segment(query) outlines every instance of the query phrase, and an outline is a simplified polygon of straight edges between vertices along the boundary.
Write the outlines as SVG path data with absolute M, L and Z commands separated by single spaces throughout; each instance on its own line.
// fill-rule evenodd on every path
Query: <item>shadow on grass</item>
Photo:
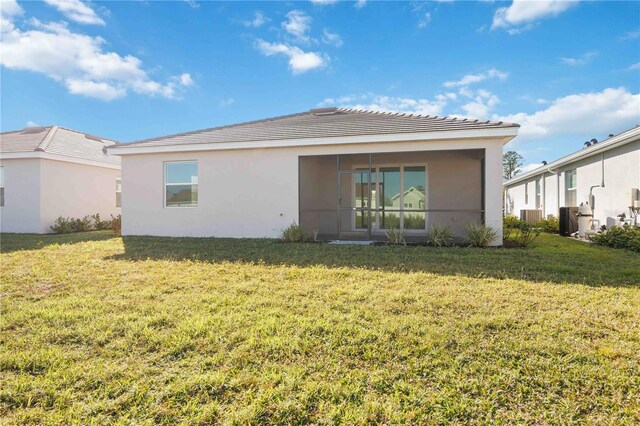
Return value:
M 0 253 L 7 253 L 23 250 L 36 250 L 54 244 L 74 244 L 89 241 L 101 241 L 117 237 L 117 234 L 111 231 L 94 231 L 68 234 L 26 234 L 4 233 L 0 234 Z
M 479 248 L 450 247 L 446 248 L 424 247 L 305 244 L 288 244 L 270 239 L 167 238 L 163 237 L 123 237 L 125 253 L 109 257 L 112 259 L 138 261 L 150 259 L 155 260 L 190 260 L 206 262 L 247 262 L 280 265 L 343 267 L 402 272 L 424 272 L 445 275 L 462 275 L 475 278 L 480 277 L 522 279 L 539 282 L 572 283 L 596 286 L 640 286 L 640 255 L 619 250 L 596 246 L 553 235 L 542 234 L 539 238 L 535 247 L 529 249 Z

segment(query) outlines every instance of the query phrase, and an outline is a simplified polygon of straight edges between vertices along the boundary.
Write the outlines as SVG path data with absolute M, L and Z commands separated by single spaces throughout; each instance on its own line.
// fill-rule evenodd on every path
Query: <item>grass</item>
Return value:
M 285 244 L 270 240 L 183 239 L 140 237 L 119 238 L 107 231 L 62 236 L 2 235 L 0 264 L 1 292 L 0 413 L 3 424 L 167 424 L 438 423 L 636 424 L 640 423 L 640 255 L 588 244 L 542 234 L 533 250 Z

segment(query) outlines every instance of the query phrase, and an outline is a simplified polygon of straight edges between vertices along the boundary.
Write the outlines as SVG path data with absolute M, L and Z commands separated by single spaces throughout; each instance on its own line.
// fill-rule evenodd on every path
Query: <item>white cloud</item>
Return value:
M 339 0 L 311 0 L 311 3 L 318 6 L 323 6 L 336 4 Z
M 282 26 L 287 32 L 295 37 L 297 41 L 304 42 L 309 42 L 310 40 L 308 33 L 311 26 L 312 18 L 307 15 L 303 12 L 298 10 L 292 10 L 286 14 L 287 20 L 282 23 Z
M 322 41 L 327 44 L 332 44 L 338 47 L 342 46 L 343 42 L 343 41 L 340 35 L 336 33 L 331 33 L 326 27 L 323 31 Z
M 491 29 L 505 28 L 511 34 L 518 33 L 531 28 L 538 20 L 549 17 L 555 17 L 578 3 L 577 1 L 561 0 L 538 0 L 534 1 L 524 0 L 514 0 L 510 6 L 498 8 L 494 15 Z
M 377 95 L 370 93 L 359 95 L 350 95 L 335 99 L 333 98 L 328 98 L 319 103 L 319 106 L 325 106 L 332 105 L 350 108 L 375 111 L 407 113 L 427 115 L 441 115 L 447 100 L 443 99 L 430 100 L 426 99 L 417 99 L 406 97 L 393 97 Z
M 624 88 L 608 88 L 600 92 L 596 92 L 571 95 L 556 99 L 545 109 L 531 114 L 521 113 L 493 118 L 511 122 L 521 123 L 518 140 L 546 137 L 567 134 L 595 134 L 606 133 L 632 126 L 640 122 L 640 94 L 632 94 Z
M 196 9 L 200 7 L 200 4 L 195 0 L 184 0 L 188 5 L 194 9 Z
M 469 118 L 486 119 L 488 118 L 490 113 L 500 102 L 498 97 L 490 92 L 483 89 L 478 89 L 472 101 L 461 106 L 465 113 L 465 117 Z
M 300 74 L 317 68 L 321 68 L 327 65 L 329 59 L 326 56 L 316 52 L 306 52 L 298 47 L 282 43 L 271 43 L 258 39 L 255 45 L 258 50 L 265 56 L 270 56 L 280 54 L 287 56 L 289 59 L 289 67 L 293 74 Z
M 524 166 L 520 169 L 520 174 L 523 174 L 536 169 L 542 166 L 544 164 L 540 163 L 531 163 Z
M 635 63 L 626 68 L 627 71 L 640 71 L 640 63 Z
M 245 21 L 243 21 L 243 25 L 250 27 L 256 28 L 260 27 L 264 24 L 270 20 L 270 19 L 265 16 L 261 11 L 255 11 L 253 19 Z
M 11 69 L 32 71 L 44 74 L 65 85 L 71 93 L 106 100 L 110 100 L 125 96 L 129 90 L 142 94 L 163 96 L 169 98 L 176 98 L 178 94 L 178 87 L 192 84 L 190 75 L 186 74 L 172 78 L 168 83 L 163 84 L 152 80 L 143 68 L 140 59 L 130 55 L 122 56 L 115 52 L 104 51 L 105 40 L 100 37 L 94 37 L 70 31 L 65 24 L 57 23 L 44 24 L 32 18 L 29 22 L 33 29 L 23 30 L 11 25 L 3 25 L 0 46 L 0 64 Z
M 419 20 L 418 23 L 418 28 L 423 29 L 421 28 L 426 28 L 427 26 L 431 21 L 431 13 L 427 11 L 428 12 L 425 12 Z
M 226 98 L 222 99 L 218 102 L 219 106 L 224 107 L 232 105 L 235 101 L 235 99 L 231 97 Z
M 39 125 L 38 123 L 30 120 L 28 121 L 27 122 L 25 126 L 28 127 L 38 127 Z
M 634 40 L 640 37 L 640 31 L 631 31 L 627 32 L 621 37 L 619 38 L 622 40 Z
M 574 58 L 570 57 L 561 57 L 560 60 L 564 63 L 571 66 L 582 65 L 586 64 L 590 61 L 597 56 L 597 52 L 588 52 Z
M 364 8 L 366 6 L 367 0 L 357 0 L 354 5 L 355 8 L 360 9 Z
M 462 87 L 466 86 L 486 80 L 496 78 L 500 80 L 504 80 L 510 75 L 506 72 L 503 72 L 496 69 L 491 69 L 483 73 L 475 74 L 469 74 L 464 76 L 461 80 L 455 81 L 449 81 L 444 83 L 444 87 Z
M 194 82 L 193 81 L 190 74 L 188 73 L 184 73 L 180 75 L 178 79 L 181 85 L 186 87 L 191 86 L 192 86 Z
M 105 22 L 98 16 L 94 10 L 79 0 L 43 0 L 48 4 L 56 9 L 69 19 L 79 23 L 93 25 L 105 25 Z

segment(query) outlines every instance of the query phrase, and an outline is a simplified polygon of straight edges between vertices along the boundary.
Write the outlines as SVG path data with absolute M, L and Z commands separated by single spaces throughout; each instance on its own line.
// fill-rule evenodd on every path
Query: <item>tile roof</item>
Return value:
M 48 126 L 46 127 L 31 127 L 16 131 L 0 133 L 0 154 L 32 152 L 43 152 L 76 158 L 112 164 L 120 164 L 120 157 L 108 155 L 104 152 L 103 148 L 117 144 L 117 142 L 110 140 L 57 126 Z
M 333 137 L 407 133 L 452 131 L 519 127 L 518 124 L 510 123 L 398 113 L 378 112 L 340 108 L 318 108 L 305 112 L 259 120 L 158 137 L 120 145 L 118 148 L 192 144 L 203 143 L 242 142 L 276 140 Z

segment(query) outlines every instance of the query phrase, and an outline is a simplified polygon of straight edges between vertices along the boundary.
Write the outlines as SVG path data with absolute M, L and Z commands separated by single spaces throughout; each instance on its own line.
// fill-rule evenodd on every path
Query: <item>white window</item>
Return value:
M 174 162 L 165 162 L 165 207 L 193 207 L 197 206 L 198 200 L 198 166 L 197 161 L 178 161 Z
M 541 204 L 541 179 L 537 179 L 535 182 L 535 208 L 537 209 L 541 209 L 542 205 Z
M 4 166 L 0 166 L 0 206 L 4 206 Z
M 573 207 L 577 206 L 577 180 L 576 169 L 565 171 L 565 207 Z
M 117 178 L 116 179 L 116 207 L 121 207 L 121 178 L 119 177 Z
M 525 183 L 524 187 L 525 191 L 525 205 L 529 203 L 528 185 L 528 183 Z

